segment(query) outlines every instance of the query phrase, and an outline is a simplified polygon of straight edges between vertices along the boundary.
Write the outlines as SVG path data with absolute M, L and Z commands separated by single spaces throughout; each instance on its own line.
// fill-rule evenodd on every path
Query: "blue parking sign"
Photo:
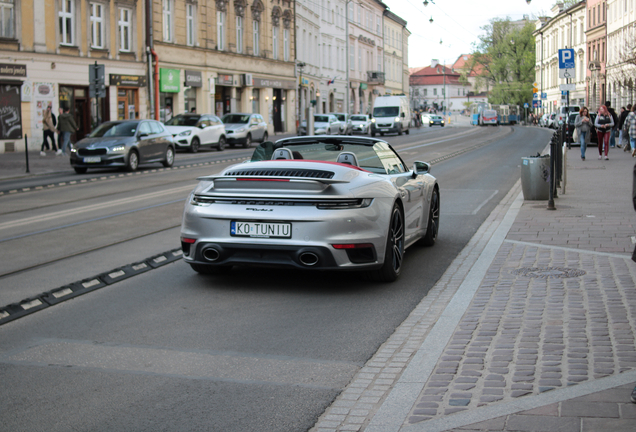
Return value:
M 575 69 L 575 58 L 574 49 L 559 49 L 558 55 L 559 61 L 559 69 Z

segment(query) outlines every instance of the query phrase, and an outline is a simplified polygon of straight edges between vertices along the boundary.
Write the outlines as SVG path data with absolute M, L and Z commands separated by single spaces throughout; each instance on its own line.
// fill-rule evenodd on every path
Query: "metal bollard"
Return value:
M 549 197 L 547 209 L 550 210 L 556 210 L 554 203 L 555 191 L 555 159 L 557 136 L 557 132 L 555 132 L 552 137 L 550 144 L 550 176 Z

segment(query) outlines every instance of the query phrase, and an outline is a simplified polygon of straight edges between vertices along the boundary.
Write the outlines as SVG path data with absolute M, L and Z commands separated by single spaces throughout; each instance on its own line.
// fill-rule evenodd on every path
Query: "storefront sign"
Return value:
M 26 79 L 27 73 L 26 65 L 12 64 L 8 64 L 0 63 L 0 76 L 21 77 Z
M 160 92 L 175 93 L 180 92 L 180 70 L 174 69 L 168 69 L 160 68 Z
M 33 96 L 37 99 L 51 100 L 55 99 L 55 84 L 51 83 L 33 82 Z
M 360 83 L 360 87 L 358 87 L 362 90 L 366 90 L 368 88 L 367 83 Z
M 269 79 L 253 78 L 254 87 L 267 88 L 291 89 L 295 89 L 295 81 L 291 80 Z
M 109 74 L 110 85 L 118 86 L 131 87 L 145 87 L 147 84 L 147 79 L 145 75 L 140 76 L 136 75 L 129 75 Z
M 223 75 L 219 74 L 216 81 L 217 85 L 230 86 L 234 85 L 233 84 L 233 75 Z
M 201 72 L 197 71 L 195 71 L 185 70 L 185 86 L 188 87 L 202 87 L 202 76 Z
M 21 82 L 11 81 L 0 81 L 0 140 L 13 139 L 21 139 L 23 136 L 22 128 L 21 105 Z

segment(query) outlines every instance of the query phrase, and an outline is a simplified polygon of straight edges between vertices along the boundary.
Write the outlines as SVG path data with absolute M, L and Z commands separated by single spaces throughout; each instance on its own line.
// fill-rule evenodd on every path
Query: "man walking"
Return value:
M 614 124 L 614 125 L 610 131 L 609 130 L 610 136 L 609 140 L 610 144 L 610 148 L 614 148 L 616 144 L 615 140 L 616 130 L 618 122 L 618 116 L 615 111 L 611 106 L 611 102 L 606 100 L 605 105 L 609 112 L 612 117 Z
M 69 107 L 65 107 L 64 109 L 60 108 L 60 113 L 58 121 L 58 126 L 60 137 L 59 141 L 61 144 L 59 149 L 56 154 L 59 155 L 67 155 L 68 148 L 70 141 L 71 134 L 75 133 L 78 129 L 78 127 L 73 116 L 69 112 Z

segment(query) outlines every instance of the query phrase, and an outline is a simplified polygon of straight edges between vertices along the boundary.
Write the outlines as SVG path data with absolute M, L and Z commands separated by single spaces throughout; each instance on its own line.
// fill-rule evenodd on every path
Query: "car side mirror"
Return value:
M 414 178 L 417 175 L 425 174 L 430 173 L 431 167 L 429 163 L 419 161 L 415 161 L 413 165 L 413 169 L 412 170 L 414 174 Z
M 142 138 L 145 137 L 149 136 L 149 133 L 144 132 L 140 132 L 138 135 L 138 137 Z

